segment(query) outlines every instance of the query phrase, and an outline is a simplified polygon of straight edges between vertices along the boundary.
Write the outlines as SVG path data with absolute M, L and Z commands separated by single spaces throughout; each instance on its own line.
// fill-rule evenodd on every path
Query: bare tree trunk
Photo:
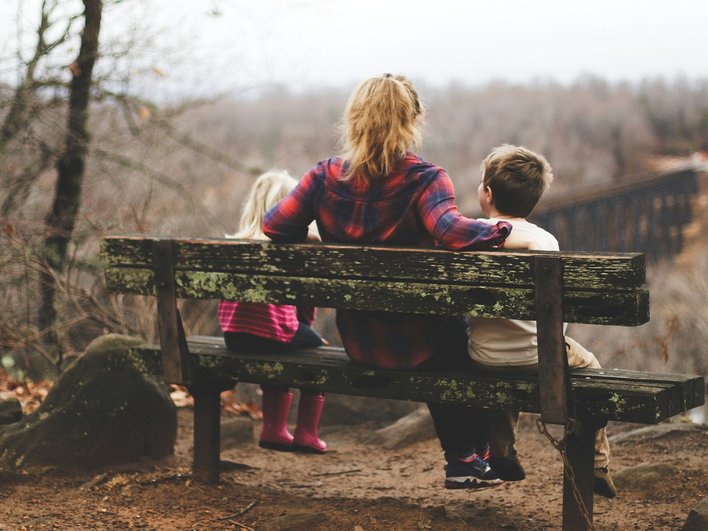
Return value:
M 54 201 L 50 212 L 45 220 L 46 234 L 43 253 L 48 270 L 41 275 L 41 304 L 38 319 L 39 330 L 46 334 L 44 341 L 57 344 L 57 336 L 55 328 L 56 310 L 54 305 L 56 290 L 56 280 L 54 275 L 62 273 L 66 265 L 68 244 L 72 236 L 81 201 L 81 191 L 89 140 L 87 129 L 87 123 L 93 67 L 97 57 L 102 10 L 102 0 L 83 0 L 85 21 L 78 58 L 71 68 L 73 75 L 70 86 L 67 132 L 63 152 L 57 163 L 57 177 Z

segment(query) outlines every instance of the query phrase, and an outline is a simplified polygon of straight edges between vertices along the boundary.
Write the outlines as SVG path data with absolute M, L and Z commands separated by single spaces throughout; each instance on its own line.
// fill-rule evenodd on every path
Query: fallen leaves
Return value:
M 236 416 L 248 416 L 254 420 L 262 419 L 262 413 L 256 404 L 237 401 L 233 390 L 228 390 L 221 393 L 220 398 L 222 412 Z M 177 408 L 194 407 L 194 400 L 186 387 L 175 385 L 170 385 L 170 395 Z
M 30 380 L 26 380 L 21 382 L 10 376 L 6 370 L 0 368 L 0 399 L 15 398 L 20 402 L 24 414 L 26 415 L 34 411 L 44 400 L 52 386 L 52 382 L 44 381 L 34 382 Z
M 28 379 L 21 381 L 16 380 L 5 370 L 0 367 L 0 399 L 15 398 L 20 402 L 24 415 L 31 413 L 41 405 L 51 389 L 53 383 L 49 381 L 42 381 L 34 382 Z M 221 402 L 222 412 L 236 416 L 248 416 L 255 420 L 262 419 L 262 413 L 257 404 L 237 401 L 232 389 L 221 393 Z M 181 408 L 194 406 L 194 400 L 186 387 L 175 385 L 170 385 L 170 396 L 176 407 Z

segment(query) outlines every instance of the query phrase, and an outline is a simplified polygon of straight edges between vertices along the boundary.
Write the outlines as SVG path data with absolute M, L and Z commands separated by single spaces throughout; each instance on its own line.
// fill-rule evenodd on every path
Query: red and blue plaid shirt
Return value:
M 304 175 L 294 190 L 266 214 L 263 230 L 272 240 L 280 242 L 303 242 L 306 238 L 308 225 L 315 219 L 323 242 L 378 244 L 429 247 L 437 246 L 455 250 L 483 250 L 501 247 L 512 226 L 504 221 L 491 225 L 462 216 L 455 205 L 453 184 L 443 169 L 425 161 L 413 153 L 407 153 L 392 174 L 384 178 L 367 181 L 359 179 L 341 180 L 347 163 L 338 156 L 321 162 Z M 446 338 L 440 336 L 450 318 L 408 314 L 345 310 L 337 310 L 337 325 L 347 353 L 355 362 L 385 368 L 405 369 L 420 366 L 442 349 Z

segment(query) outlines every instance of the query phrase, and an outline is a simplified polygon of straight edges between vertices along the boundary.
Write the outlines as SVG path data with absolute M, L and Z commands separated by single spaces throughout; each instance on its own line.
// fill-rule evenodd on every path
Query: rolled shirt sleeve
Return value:
M 313 197 L 315 189 L 315 174 L 321 170 L 320 165 L 307 172 L 292 191 L 284 198 L 266 213 L 264 220 L 263 233 L 275 242 L 295 243 L 307 241 L 308 227 L 314 219 Z
M 417 206 L 420 218 L 428 231 L 432 234 L 436 244 L 444 248 L 454 250 L 483 250 L 501 247 L 512 228 L 511 224 L 501 221 L 494 225 L 477 220 L 465 217 L 459 212 L 455 204 L 454 188 L 449 176 L 441 169 L 420 197 Z

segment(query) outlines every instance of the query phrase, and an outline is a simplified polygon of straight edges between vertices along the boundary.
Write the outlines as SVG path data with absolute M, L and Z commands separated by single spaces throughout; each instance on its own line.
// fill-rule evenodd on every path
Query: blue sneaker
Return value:
M 503 482 L 492 469 L 487 462 L 482 459 L 476 454 L 473 454 L 466 458 L 448 458 L 445 467 L 446 476 L 445 481 L 445 488 L 450 489 L 479 489 L 497 486 L 502 484 Z

